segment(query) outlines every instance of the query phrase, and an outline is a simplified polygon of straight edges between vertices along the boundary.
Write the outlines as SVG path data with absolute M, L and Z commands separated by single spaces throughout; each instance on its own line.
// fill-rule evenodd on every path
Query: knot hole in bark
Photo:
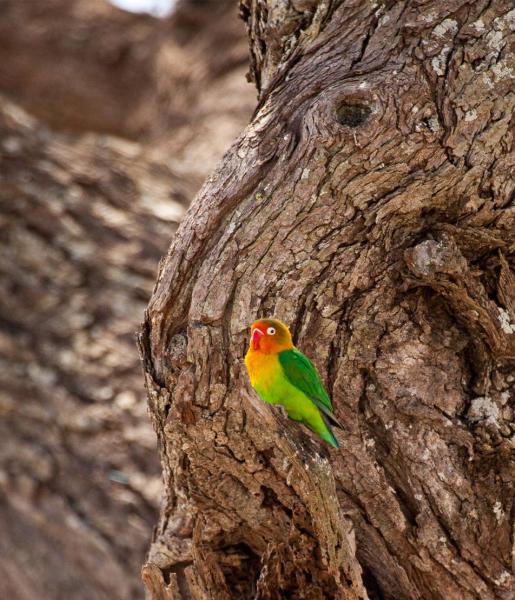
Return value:
M 336 115 L 338 122 L 342 125 L 349 127 L 357 127 L 363 125 L 368 119 L 372 111 L 372 110 L 367 104 L 353 102 L 353 103 L 345 102 L 338 107 L 336 111 Z

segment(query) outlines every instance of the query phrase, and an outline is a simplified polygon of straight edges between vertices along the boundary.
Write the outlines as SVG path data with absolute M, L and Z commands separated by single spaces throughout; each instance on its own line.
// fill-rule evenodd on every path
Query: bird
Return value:
M 339 448 L 340 444 L 334 434 L 331 425 L 343 429 L 343 425 L 334 416 L 331 400 L 313 363 L 294 346 L 289 328 L 280 320 L 273 318 L 263 318 L 252 323 L 250 330 L 250 344 L 245 357 L 245 363 L 252 386 L 262 400 L 270 404 L 283 406 L 289 418 L 302 423 L 335 448 Z

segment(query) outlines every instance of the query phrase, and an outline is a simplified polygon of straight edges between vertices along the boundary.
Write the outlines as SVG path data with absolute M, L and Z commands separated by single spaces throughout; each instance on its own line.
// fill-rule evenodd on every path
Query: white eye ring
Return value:
M 267 330 L 267 334 L 269 335 L 273 335 L 277 332 L 276 331 L 274 327 L 268 327 Z

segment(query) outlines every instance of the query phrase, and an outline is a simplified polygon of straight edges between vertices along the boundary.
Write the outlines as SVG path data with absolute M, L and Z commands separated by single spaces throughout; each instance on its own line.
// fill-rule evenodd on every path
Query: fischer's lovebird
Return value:
M 251 383 L 261 399 L 268 403 L 282 405 L 291 419 L 301 422 L 334 447 L 339 449 L 339 443 L 331 428 L 331 424 L 344 429 L 333 414 L 331 401 L 314 366 L 309 359 L 294 346 L 288 326 L 276 319 L 262 319 L 252 323 L 250 344 L 245 360 Z

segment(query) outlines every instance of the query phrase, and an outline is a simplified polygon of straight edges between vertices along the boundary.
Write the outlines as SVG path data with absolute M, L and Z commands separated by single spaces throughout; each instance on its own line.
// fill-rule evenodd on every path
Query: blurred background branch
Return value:
M 0 597 L 27 600 L 58 598 L 142 598 L 143 592 L 139 574 L 156 516 L 160 494 L 160 474 L 153 432 L 149 422 L 134 336 L 155 280 L 158 262 L 193 195 L 235 135 L 245 126 L 255 102 L 255 89 L 246 83 L 247 45 L 235 2 L 179 2 L 167 18 L 126 12 L 102 0 L 2 0 L 0 27 L 0 366 Z

